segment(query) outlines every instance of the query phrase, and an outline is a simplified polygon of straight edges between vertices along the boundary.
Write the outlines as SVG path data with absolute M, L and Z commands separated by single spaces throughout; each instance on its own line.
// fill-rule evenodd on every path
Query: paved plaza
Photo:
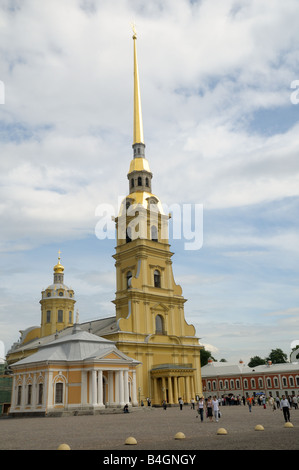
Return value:
M 6 418 L 0 419 L 0 449 L 11 450 L 56 450 L 60 444 L 67 443 L 72 450 L 96 450 L 127 451 L 134 452 L 138 450 L 173 451 L 230 450 L 299 450 L 299 410 L 291 410 L 291 418 L 292 428 L 286 428 L 282 412 L 256 405 L 250 414 L 247 406 L 229 406 L 221 407 L 222 416 L 218 422 L 210 422 L 206 419 L 201 423 L 196 411 L 186 404 L 181 411 L 178 407 L 172 407 L 165 410 L 161 408 L 141 408 L 127 414 L 120 413 L 61 417 L 27 418 Z M 136 439 L 137 444 L 132 445 L 125 444 L 126 439 L 131 436 Z M 217 434 L 218 428 L 224 428 L 227 432 L 226 436 Z M 185 439 L 174 439 L 178 431 L 185 435 Z M 255 430 L 255 425 L 262 425 L 265 430 L 259 431 Z

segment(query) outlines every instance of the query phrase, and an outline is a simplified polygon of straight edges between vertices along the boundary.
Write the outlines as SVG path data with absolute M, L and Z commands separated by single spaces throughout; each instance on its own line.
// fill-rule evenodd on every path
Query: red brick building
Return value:
M 208 364 L 202 367 L 202 381 L 204 397 L 212 395 L 222 396 L 232 394 L 236 396 L 251 396 L 254 394 L 264 393 L 268 398 L 271 394 L 274 398 L 277 396 L 299 394 L 299 363 L 291 363 L 273 364 L 270 362 L 265 365 L 260 365 L 252 368 L 247 366 L 241 361 L 237 364 L 226 362 L 214 362 L 210 359 Z

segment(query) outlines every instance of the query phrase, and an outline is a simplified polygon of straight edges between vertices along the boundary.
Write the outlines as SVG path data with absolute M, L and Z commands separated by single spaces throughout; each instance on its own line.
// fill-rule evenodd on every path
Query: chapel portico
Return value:
M 123 408 L 125 404 L 132 406 L 138 406 L 136 387 L 136 368 L 140 362 L 128 357 L 116 348 L 112 342 L 83 331 L 78 331 L 75 327 L 73 332 L 40 348 L 38 352 L 12 365 L 13 375 L 12 399 L 10 413 L 12 415 L 30 414 L 49 415 L 59 415 L 63 413 L 94 412 L 110 407 Z
M 190 403 L 191 399 L 195 399 L 196 393 L 194 374 L 194 369 L 192 368 L 192 364 L 161 364 L 151 369 L 151 376 L 153 387 L 153 401 L 156 403 L 160 403 L 164 400 L 169 404 L 177 404 L 180 397 L 182 397 L 185 403 Z

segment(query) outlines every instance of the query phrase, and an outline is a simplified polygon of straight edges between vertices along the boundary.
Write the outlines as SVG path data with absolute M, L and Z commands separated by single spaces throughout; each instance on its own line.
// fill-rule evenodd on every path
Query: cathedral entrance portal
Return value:
M 169 404 L 177 405 L 180 397 L 182 398 L 185 403 L 190 403 L 191 399 L 195 398 L 196 394 L 194 376 L 195 369 L 192 368 L 191 364 L 185 364 L 181 365 L 177 364 L 162 364 L 152 368 L 151 372 L 152 386 L 152 401 L 153 405 L 160 406 L 164 400 Z

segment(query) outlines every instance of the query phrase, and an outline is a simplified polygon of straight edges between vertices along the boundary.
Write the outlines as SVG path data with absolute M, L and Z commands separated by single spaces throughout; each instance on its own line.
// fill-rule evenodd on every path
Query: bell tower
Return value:
M 183 296 L 181 287 L 175 283 L 172 267 L 172 257 L 168 237 L 169 215 L 164 213 L 161 201 L 152 191 L 152 174 L 145 153 L 136 42 L 138 36 L 133 28 L 134 84 L 133 157 L 128 171 L 129 192 L 122 202 L 116 220 L 117 245 L 114 257 L 116 270 L 116 294 L 114 300 L 118 332 L 109 334 L 109 339 L 115 341 L 118 348 L 130 357 L 135 358 L 143 364 L 137 369 L 137 385 L 141 398 L 151 397 L 153 403 L 160 404 L 163 398 L 170 403 L 177 403 L 178 396 L 183 396 L 187 402 L 201 392 L 200 349 L 194 326 L 187 324 L 184 314 L 184 305 L 186 301 Z
M 60 253 L 59 251 L 58 262 L 53 269 L 53 284 L 49 285 L 42 293 L 42 297 L 40 301 L 41 307 L 41 337 L 49 335 L 61 330 L 69 326 L 72 326 L 74 322 L 74 307 L 75 303 L 74 292 L 71 288 L 67 287 L 64 283 L 64 266 L 61 265 L 60 260 Z

